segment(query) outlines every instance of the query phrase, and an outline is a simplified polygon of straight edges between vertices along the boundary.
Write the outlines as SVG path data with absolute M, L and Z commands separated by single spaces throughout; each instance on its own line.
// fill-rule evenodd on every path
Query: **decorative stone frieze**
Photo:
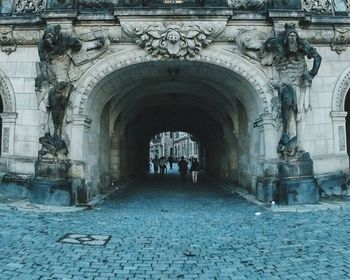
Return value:
M 332 4 L 331 0 L 302 0 L 302 9 L 307 12 L 310 12 L 324 14 L 332 14 L 333 10 L 332 9 Z
M 154 57 L 158 59 L 168 59 L 173 58 L 188 59 L 192 59 L 198 55 L 202 49 L 209 45 L 225 28 L 225 24 L 221 23 L 202 24 L 187 24 L 165 23 L 157 25 L 138 25 L 126 24 L 122 26 L 124 32 L 130 37 L 134 39 L 136 43 Z
M 39 12 L 45 10 L 46 6 L 47 0 L 16 0 L 15 8 L 15 12 L 18 13 Z

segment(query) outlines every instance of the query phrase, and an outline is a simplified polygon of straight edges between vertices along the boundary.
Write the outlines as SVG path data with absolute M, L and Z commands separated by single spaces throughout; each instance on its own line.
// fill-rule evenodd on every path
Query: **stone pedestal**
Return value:
M 307 204 L 313 204 L 319 202 L 319 194 L 316 180 L 315 179 L 313 171 L 313 163 L 308 153 L 304 152 L 294 158 L 290 158 L 282 160 L 278 163 L 278 173 L 279 177 L 278 184 L 278 202 L 282 204 L 292 205 Z
M 61 206 L 69 206 L 75 203 L 75 197 L 76 195 L 70 177 L 70 170 L 71 164 L 70 160 L 66 159 L 53 158 L 50 154 L 43 156 L 39 156 L 35 164 L 35 178 L 31 184 L 29 200 L 33 203 Z
M 67 159 L 63 160 L 58 160 L 56 161 L 50 158 L 39 158 L 35 163 L 35 177 L 40 177 L 56 179 L 67 179 L 70 171 L 71 164 L 70 160 Z
M 36 203 L 48 205 L 64 206 L 68 206 L 72 205 L 75 201 L 75 196 L 73 192 L 72 183 L 70 180 L 64 179 L 43 178 L 39 178 L 39 177 L 34 179 L 30 188 L 30 192 L 29 199 L 32 203 Z

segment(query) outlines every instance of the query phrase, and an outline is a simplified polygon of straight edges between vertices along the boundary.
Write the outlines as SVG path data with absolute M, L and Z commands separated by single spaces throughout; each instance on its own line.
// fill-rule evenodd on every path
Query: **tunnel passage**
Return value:
M 97 176 L 104 173 L 110 173 L 117 179 L 124 179 L 141 176 L 147 172 L 149 161 L 149 142 L 155 134 L 165 131 L 183 131 L 193 135 L 198 139 L 205 153 L 205 170 L 213 175 L 231 179 L 246 185 L 250 183 L 258 160 L 259 135 L 252 125 L 253 121 L 261 114 L 262 108 L 259 98 L 253 87 L 242 77 L 227 69 L 210 64 L 200 62 L 180 61 L 158 61 L 138 64 L 126 67 L 106 76 L 95 88 L 93 93 L 88 101 L 89 116 L 92 120 L 89 136 L 89 145 L 84 154 L 85 159 L 93 175 Z

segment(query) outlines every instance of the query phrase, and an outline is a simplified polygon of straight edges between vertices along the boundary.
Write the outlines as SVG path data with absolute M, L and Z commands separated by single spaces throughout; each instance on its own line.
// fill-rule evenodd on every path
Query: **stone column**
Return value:
M 337 154 L 345 154 L 347 153 L 347 149 L 346 128 L 346 119 L 345 119 L 348 113 L 343 111 L 333 111 L 332 113 L 331 111 L 331 116 L 333 125 L 333 129 L 334 149 L 334 153 Z
M 2 137 L 1 154 L 5 156 L 9 156 L 14 155 L 14 144 L 15 138 L 14 140 L 15 130 L 15 126 L 17 115 L 17 113 L 1 113 L 0 116 L 2 120 Z

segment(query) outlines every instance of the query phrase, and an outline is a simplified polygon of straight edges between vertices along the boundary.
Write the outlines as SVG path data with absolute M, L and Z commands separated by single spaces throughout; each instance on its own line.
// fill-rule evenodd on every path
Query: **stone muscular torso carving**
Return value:
M 310 108 L 310 88 L 312 80 L 316 75 L 321 63 L 321 57 L 317 52 L 307 41 L 300 38 L 295 30 L 295 26 L 286 24 L 284 32 L 279 36 L 268 39 L 264 44 L 263 48 L 266 55 L 262 62 L 265 64 L 274 64 L 277 74 L 272 85 L 277 89 L 281 103 L 283 130 L 281 139 L 279 145 L 278 151 L 286 156 L 293 156 L 295 152 L 303 150 L 303 133 L 305 122 L 304 116 Z M 313 68 L 309 71 L 306 64 L 305 57 L 313 60 Z

